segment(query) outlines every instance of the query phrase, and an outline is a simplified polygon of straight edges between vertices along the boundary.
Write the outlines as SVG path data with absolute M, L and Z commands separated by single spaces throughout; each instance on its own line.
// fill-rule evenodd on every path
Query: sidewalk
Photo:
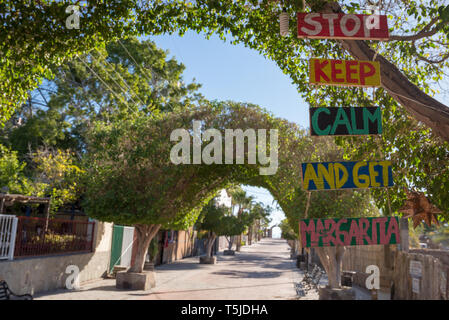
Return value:
M 295 285 L 301 282 L 305 273 L 296 267 L 295 260 L 290 259 L 290 249 L 285 240 L 269 239 L 264 239 L 259 242 L 250 246 L 245 246 L 234 256 L 224 256 L 221 251 L 217 256 L 217 264 L 213 265 L 199 264 L 199 257 L 191 257 L 168 264 L 160 265 L 155 268 L 156 287 L 148 291 L 120 290 L 115 287 L 116 279 L 101 279 L 82 284 L 80 289 L 75 291 L 64 289 L 35 295 L 35 300 L 319 300 L 317 290 L 308 291 L 305 297 L 298 295 Z M 356 300 L 371 300 L 371 292 L 364 288 L 353 286 L 356 293 Z M 379 292 L 378 300 L 389 300 L 389 293 Z M 320 279 L 320 286 L 326 286 L 328 282 L 326 274 Z
M 200 299 L 209 300 L 215 299 L 220 300 L 247 300 L 298 299 L 293 283 L 298 277 L 298 270 L 290 256 L 290 249 L 285 240 L 271 239 L 262 239 L 261 241 L 250 246 L 245 246 L 234 256 L 224 256 L 220 253 L 217 257 L 217 264 L 213 265 L 198 264 L 199 257 L 191 257 L 169 264 L 162 265 L 155 268 L 156 287 L 148 291 L 121 290 L 115 289 L 115 279 L 101 279 L 82 284 L 80 290 L 75 291 L 63 289 L 34 296 L 36 300 L 133 300 L 137 299 L 154 300 L 196 300 Z

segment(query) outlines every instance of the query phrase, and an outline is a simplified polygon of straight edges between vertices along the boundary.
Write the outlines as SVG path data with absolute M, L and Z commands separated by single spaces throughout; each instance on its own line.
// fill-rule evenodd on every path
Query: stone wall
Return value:
M 80 283 L 95 279 L 101 278 L 106 272 L 109 266 L 112 231 L 112 223 L 106 223 L 96 222 L 94 239 L 95 249 L 93 253 L 83 253 L 23 258 L 10 261 L 0 261 L 0 277 L 6 281 L 13 292 L 17 294 L 23 294 L 27 293 L 34 294 L 60 288 L 65 288 L 65 281 L 70 274 L 64 273 L 68 265 L 77 265 L 80 271 L 79 277 Z

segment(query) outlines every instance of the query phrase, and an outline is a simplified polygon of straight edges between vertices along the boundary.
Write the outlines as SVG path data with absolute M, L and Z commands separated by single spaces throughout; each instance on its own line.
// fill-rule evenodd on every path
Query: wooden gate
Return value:
M 447 278 L 447 271 L 444 269 L 440 260 L 430 255 L 417 254 L 398 251 L 396 255 L 394 275 L 394 299 L 407 300 L 433 300 L 448 299 Z

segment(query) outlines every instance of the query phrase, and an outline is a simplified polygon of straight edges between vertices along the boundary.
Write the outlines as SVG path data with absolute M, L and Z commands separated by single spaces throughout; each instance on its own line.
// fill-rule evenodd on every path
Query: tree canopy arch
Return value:
M 16 104 L 25 101 L 27 91 L 34 88 L 43 76 L 50 76 L 48 65 L 62 63 L 68 58 L 94 47 L 96 43 L 134 34 L 159 34 L 178 31 L 182 34 L 189 29 L 210 34 L 217 33 L 224 39 L 229 32 L 236 40 L 260 52 L 277 63 L 282 70 L 289 74 L 307 100 L 314 101 L 306 80 L 307 58 L 313 55 L 317 56 L 352 57 L 358 59 L 378 60 L 381 64 L 382 88 L 418 120 L 423 122 L 445 140 L 449 140 L 449 109 L 429 95 L 428 79 L 440 80 L 448 67 L 449 41 L 446 34 L 449 30 L 449 6 L 445 6 L 444 1 L 430 0 L 424 3 L 417 1 L 392 1 L 385 10 L 396 20 L 390 31 L 404 33 L 392 35 L 390 42 L 376 47 L 375 42 L 348 40 L 329 41 L 317 40 L 298 40 L 295 36 L 295 23 L 290 25 L 290 36 L 282 39 L 279 35 L 278 16 L 283 6 L 291 15 L 302 9 L 302 1 L 286 0 L 261 0 L 233 1 L 199 0 L 188 2 L 180 0 L 143 2 L 131 0 L 116 2 L 103 2 L 92 4 L 89 0 L 86 6 L 80 8 L 80 29 L 70 29 L 65 26 L 68 16 L 65 10 L 70 3 L 65 1 L 57 2 L 46 0 L 29 2 L 15 0 L 2 2 L 0 9 L 2 26 L 7 31 L 0 33 L 1 47 L 4 54 L 1 58 L 0 78 L 1 88 L 5 95 L 1 96 L 1 120 L 7 119 Z M 353 12 L 364 9 L 366 2 L 307 0 L 305 6 L 316 12 Z M 411 14 L 415 18 L 413 22 L 405 22 Z M 397 19 L 406 10 L 407 16 Z
M 304 211 L 306 203 L 306 193 L 301 189 L 300 162 L 317 160 L 321 157 L 329 159 L 329 145 L 333 143 L 331 139 L 318 139 L 307 136 L 306 132 L 295 124 L 274 117 L 255 105 L 227 102 L 214 102 L 201 108 L 180 109 L 172 112 L 155 114 L 148 117 L 141 117 L 112 124 L 100 123 L 93 129 L 88 141 L 89 151 L 86 161 L 89 168 L 86 172 L 86 205 L 89 216 L 105 221 L 134 225 L 144 233 L 152 234 L 147 243 L 162 225 L 168 228 L 182 229 L 194 224 L 201 209 L 215 194 L 218 190 L 237 184 L 243 184 L 265 188 L 272 194 L 293 224 Z M 175 143 L 169 140 L 174 129 L 184 128 L 191 131 L 194 120 L 201 120 L 204 130 L 211 128 L 219 130 L 225 138 L 225 129 L 255 129 L 278 130 L 278 169 L 274 175 L 261 175 L 259 169 L 267 165 L 255 164 L 248 164 L 248 144 L 245 140 L 245 164 L 173 164 L 170 158 L 170 152 Z M 266 149 L 271 151 L 267 134 L 267 144 Z M 233 144 L 234 160 L 236 143 Z M 314 150 L 324 150 L 321 154 Z M 225 149 L 223 138 L 222 144 Z
M 89 199 L 88 204 L 96 217 L 105 218 L 114 212 L 113 208 L 120 208 L 119 212 L 126 213 L 129 203 L 119 202 L 113 204 L 114 190 L 121 192 L 127 190 L 132 194 L 130 187 L 122 184 L 125 178 L 132 184 L 135 180 L 137 188 L 142 185 L 139 180 L 148 179 L 153 187 L 150 193 L 141 192 L 146 195 L 145 204 L 152 203 L 152 207 L 173 213 L 154 220 L 152 214 L 135 215 L 136 210 L 130 206 L 131 213 L 114 219 L 120 223 L 140 223 L 151 222 L 170 224 L 177 213 L 180 217 L 202 205 L 219 190 L 235 184 L 244 184 L 267 188 L 280 203 L 294 196 L 296 189 L 301 187 L 300 170 L 300 162 L 306 159 L 306 154 L 312 154 L 315 146 L 304 130 L 285 120 L 275 118 L 255 105 L 227 102 L 215 102 L 210 105 L 167 113 L 156 114 L 150 117 L 126 120 L 113 124 L 99 123 L 90 136 L 88 162 L 94 161 L 97 165 L 90 165 L 90 176 L 93 172 L 102 181 L 109 184 L 102 184 L 96 179 L 88 189 Z M 245 138 L 245 164 L 239 164 L 206 164 L 173 164 L 170 159 L 171 148 L 177 143 L 170 141 L 171 132 L 176 129 L 183 128 L 191 131 L 193 121 L 202 121 L 202 131 L 212 128 L 219 130 L 223 136 L 222 147 L 224 157 L 225 143 L 224 138 L 226 129 L 256 130 L 267 129 L 267 150 L 269 154 L 269 129 L 279 130 L 278 169 L 274 175 L 261 175 L 259 169 L 266 166 L 259 164 L 248 164 L 248 142 Z M 111 212 L 104 210 L 96 210 L 97 206 L 102 207 L 107 206 L 111 207 Z M 184 227 L 182 220 L 170 226 Z M 115 189 L 116 185 L 121 185 L 122 190 Z M 209 142 L 202 142 L 203 149 Z M 111 191 L 110 198 L 104 196 Z M 98 202 L 97 196 L 104 200 Z M 141 208 L 144 211 L 154 209 Z M 234 141 L 234 158 L 236 145 Z M 173 199 L 168 203 L 165 199 Z M 130 203 L 136 202 L 130 198 Z M 117 163 L 124 164 L 117 167 Z M 183 190 L 183 186 L 190 186 Z
M 302 1 L 288 0 L 257 0 L 235 1 L 198 0 L 190 2 L 179 0 L 141 2 L 136 0 L 92 3 L 80 8 L 80 29 L 70 29 L 66 27 L 68 1 L 26 1 L 8 0 L 0 4 L 0 20 L 5 31 L 0 33 L 0 47 L 3 54 L 0 59 L 0 125 L 10 116 L 16 106 L 25 101 L 28 91 L 36 87 L 42 77 L 51 77 L 50 66 L 64 63 L 79 54 L 87 52 L 99 44 L 131 35 L 159 35 L 165 33 L 205 32 L 207 36 L 217 33 L 223 40 L 232 35 L 233 43 L 241 43 L 259 52 L 276 63 L 292 80 L 310 106 L 351 106 L 378 105 L 383 107 L 383 135 L 379 137 L 345 137 L 342 143 L 353 161 L 372 157 L 390 159 L 400 158 L 411 170 L 405 171 L 400 163 L 393 160 L 393 171 L 400 176 L 401 185 L 393 188 L 391 203 L 394 210 L 402 205 L 405 198 L 404 187 L 415 187 L 424 192 L 445 212 L 449 202 L 444 191 L 449 184 L 445 167 L 449 145 L 447 141 L 447 108 L 432 97 L 449 70 L 449 7 L 444 0 L 407 1 L 395 0 L 381 3 L 381 13 L 389 14 L 391 39 L 387 42 L 348 40 L 297 39 L 294 13 L 301 10 Z M 341 88 L 329 86 L 310 88 L 307 79 L 308 61 L 310 57 L 374 59 L 381 61 L 383 87 L 373 91 L 356 88 Z M 363 0 L 355 1 L 344 0 L 340 1 L 306 0 L 307 11 L 359 13 L 365 11 L 367 3 Z M 290 34 L 286 38 L 279 35 L 279 14 L 284 7 L 290 15 Z M 408 152 L 410 145 L 414 152 Z

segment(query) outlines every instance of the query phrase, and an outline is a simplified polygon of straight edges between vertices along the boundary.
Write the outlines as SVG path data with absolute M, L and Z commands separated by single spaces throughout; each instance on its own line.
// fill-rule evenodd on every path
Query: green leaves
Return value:
M 247 2 L 226 0 L 213 3 L 207 0 L 198 0 L 190 4 L 181 0 L 145 2 L 143 7 L 140 1 L 103 2 L 82 9 L 81 32 L 64 28 L 66 3 L 50 1 L 31 2 L 14 0 L 1 2 L 0 13 L 0 48 L 3 55 L 0 59 L 0 123 L 4 123 L 26 99 L 29 91 L 37 87 L 40 78 L 50 75 L 51 66 L 61 66 L 61 70 L 68 70 L 62 64 L 78 54 L 86 54 L 89 50 L 126 35 L 184 32 L 189 29 L 199 32 L 215 33 L 253 49 L 276 62 L 282 71 L 290 76 L 309 105 L 380 105 L 384 111 L 383 135 L 380 139 L 369 137 L 354 137 L 339 141 L 345 151 L 331 152 L 332 141 L 313 141 L 290 123 L 283 123 L 254 111 L 260 123 L 279 126 L 283 132 L 283 146 L 279 172 L 273 178 L 262 178 L 255 176 L 253 167 L 243 166 L 230 169 L 214 168 L 213 178 L 225 176 L 232 182 L 238 181 L 266 187 L 276 197 L 293 224 L 304 211 L 304 195 L 300 188 L 298 168 L 300 162 L 306 160 L 340 160 L 344 158 L 354 160 L 388 158 L 393 161 L 396 187 L 390 190 L 391 206 L 394 211 L 403 199 L 403 186 L 425 190 L 440 209 L 449 212 L 449 198 L 445 193 L 449 179 L 447 170 L 448 146 L 420 124 L 413 121 L 407 113 L 380 88 L 372 98 L 369 90 L 327 87 L 311 88 L 307 81 L 307 59 L 313 56 L 346 59 L 351 58 L 336 41 L 301 39 L 294 37 L 279 38 L 278 12 L 280 8 L 276 2 L 262 1 Z M 169 85 L 167 89 L 168 95 L 159 96 L 142 80 L 146 72 L 131 73 L 132 60 L 127 60 L 130 86 L 143 103 L 132 104 L 131 97 L 120 94 L 121 99 L 110 93 L 103 96 L 113 109 L 118 123 L 128 117 L 128 108 L 153 117 L 151 125 L 136 121 L 135 127 L 119 127 L 111 131 L 116 137 L 109 139 L 107 130 L 101 134 L 103 140 L 98 139 L 100 154 L 106 157 L 94 159 L 100 180 L 104 178 L 117 193 L 108 193 L 91 206 L 98 209 L 108 207 L 108 200 L 124 209 L 120 214 L 125 222 L 130 217 L 151 221 L 158 219 L 161 208 L 173 216 L 172 209 L 185 201 L 189 203 L 185 211 L 195 210 L 197 215 L 203 203 L 191 194 L 174 194 L 169 208 L 155 201 L 157 192 L 139 194 L 161 173 L 172 169 L 164 164 L 159 156 L 169 148 L 161 140 L 154 126 L 164 119 L 169 122 L 186 125 L 175 118 L 157 118 L 156 111 L 174 111 L 170 104 L 176 104 L 186 92 Z M 427 2 L 394 0 L 387 6 L 392 34 L 417 34 L 437 16 L 441 20 L 436 26 L 441 27 L 434 36 L 413 42 L 391 41 L 377 44 L 366 42 L 402 71 L 422 91 L 431 93 L 437 82 L 441 81 L 448 67 L 447 60 L 439 64 L 425 63 L 422 59 L 438 60 L 446 54 L 449 43 L 447 22 L 449 6 L 442 0 L 431 0 Z M 56 100 L 54 105 L 64 105 L 73 115 L 74 101 L 100 101 L 105 91 L 94 89 L 99 80 L 94 80 L 83 64 L 72 61 L 70 74 L 79 75 L 87 82 L 81 86 L 74 85 Z M 114 62 L 112 67 L 103 61 L 92 63 L 92 67 L 114 90 L 113 69 L 126 74 L 126 67 Z M 144 207 L 131 211 L 113 199 L 118 193 L 136 191 L 129 201 L 125 198 L 119 201 L 135 206 L 137 200 L 153 204 L 155 209 Z M 114 165 L 122 165 L 121 155 L 128 153 L 134 174 L 117 170 Z M 134 54 L 143 67 L 150 62 L 157 65 L 157 61 L 146 61 L 145 49 L 136 44 Z M 162 180 L 154 180 L 172 187 L 183 177 L 179 172 Z M 379 206 L 385 209 L 387 205 L 382 189 L 373 192 Z M 91 117 L 95 108 L 84 107 L 78 115 L 80 119 Z M 364 1 L 344 1 L 350 5 L 350 12 L 365 5 Z M 103 120 L 112 114 L 104 105 L 96 120 Z M 320 10 L 327 1 L 311 1 L 313 10 Z M 296 1 L 286 1 L 287 12 L 295 12 Z M 120 179 L 134 179 L 139 187 L 119 183 Z M 211 178 L 208 172 L 186 170 L 191 174 Z M 136 147 L 136 138 L 152 142 L 147 146 Z M 188 218 L 179 212 L 179 220 L 189 224 L 195 215 Z M 107 52 L 125 57 L 119 46 Z M 44 139 L 55 140 L 61 137 L 50 132 Z M 83 98 L 82 88 L 89 89 L 89 98 Z M 94 50 L 89 55 L 101 61 L 101 57 Z M 104 142 L 109 141 L 114 147 L 107 151 Z M 126 144 L 120 134 L 124 134 L 130 139 Z M 212 196 L 204 191 L 201 200 Z M 145 172 L 148 163 L 157 164 Z M 145 135 L 145 127 L 155 135 Z M 290 32 L 294 34 L 296 26 L 292 23 Z M 326 211 L 320 214 L 332 214 L 334 209 Z M 105 217 L 115 216 L 110 211 Z M 71 96 L 70 102 L 62 99 Z M 208 182 L 200 179 L 194 183 Z M 208 189 L 212 192 L 218 184 Z M 126 44 L 134 45 L 132 39 Z M 239 115 L 247 112 L 239 110 Z
M 218 235 L 233 235 L 234 230 L 239 227 L 239 222 L 237 218 L 228 216 L 229 214 L 229 208 L 222 206 L 217 205 L 214 198 L 203 207 L 199 216 L 198 221 L 196 225 L 196 229 L 209 232 L 213 232 Z
M 7 148 L 0 144 L 0 188 L 7 188 L 7 193 L 31 195 L 33 190 L 31 185 L 31 181 L 25 176 L 24 169 L 26 164 L 20 162 L 17 156 L 17 152 L 11 150 Z
M 231 34 L 235 43 L 242 43 L 275 61 L 284 72 L 289 74 L 304 96 L 311 96 L 305 77 L 306 63 L 300 59 L 316 56 L 343 58 L 347 57 L 336 41 L 322 40 L 300 40 L 295 37 L 279 38 L 278 33 L 278 18 L 279 4 L 271 1 L 254 2 L 201 0 L 189 3 L 181 0 L 140 2 L 131 0 L 118 2 L 103 2 L 81 7 L 80 30 L 65 28 L 65 21 L 68 15 L 64 12 L 69 2 L 40 1 L 36 2 L 9 0 L 0 3 L 0 24 L 5 31 L 0 33 L 0 47 L 4 55 L 0 59 L 0 89 L 3 94 L 0 98 L 0 124 L 10 117 L 13 110 L 24 102 L 29 91 L 36 87 L 40 78 L 51 76 L 50 66 L 57 66 L 77 55 L 85 53 L 95 47 L 125 36 L 141 34 L 183 33 L 189 29 L 199 32 L 216 33 L 224 38 L 227 34 Z M 449 8 L 442 0 L 431 0 L 425 3 L 413 0 L 406 3 L 396 0 L 389 3 L 388 10 L 395 33 L 418 33 L 438 14 L 442 22 L 448 22 Z M 382 44 L 380 53 L 385 55 L 390 61 L 404 70 L 403 65 L 409 65 L 415 72 L 418 55 L 444 53 L 447 46 L 446 34 L 439 33 L 430 41 L 421 41 L 411 45 L 404 42 L 393 42 Z M 289 12 L 296 12 L 302 8 L 302 0 L 281 2 Z M 343 2 L 349 13 L 364 8 L 365 2 Z M 313 11 L 319 11 L 329 1 L 309 1 Z M 433 40 L 439 46 L 428 51 Z M 414 45 L 418 48 L 417 55 L 410 50 Z M 294 34 L 296 26 L 292 22 L 290 31 Z M 428 72 L 431 66 L 418 66 Z M 408 16 L 414 16 L 413 21 L 407 21 Z M 423 80 L 427 78 L 419 76 L 415 79 Z M 405 9 L 407 15 L 402 15 Z
M 184 66 L 172 58 L 168 60 L 167 53 L 156 47 L 152 41 L 140 41 L 133 37 L 110 43 L 103 47 L 99 47 L 58 67 L 51 68 L 55 79 L 46 81 L 31 94 L 28 101 L 17 109 L 12 120 L 8 122 L 3 130 L 6 137 L 4 143 L 12 146 L 22 158 L 30 149 L 34 150 L 43 145 L 83 152 L 84 144 L 84 134 L 88 125 L 97 120 L 111 121 L 122 118 L 142 116 L 161 111 L 167 111 L 201 102 L 203 98 L 198 92 L 199 83 L 184 83 L 183 78 Z M 21 118 L 21 125 L 15 125 L 16 120 Z
M 72 202 L 77 199 L 80 185 L 79 181 L 79 177 L 82 171 L 79 167 L 74 164 L 72 156 L 69 152 L 44 150 L 39 150 L 35 153 L 31 154 L 31 162 L 28 168 L 25 162 L 19 162 L 17 153 L 0 145 L 0 188 L 6 187 L 8 189 L 7 193 L 16 194 L 32 195 L 42 197 L 52 197 L 51 211 L 56 212 L 62 205 Z
M 438 11 L 440 19 L 444 22 L 449 22 L 449 5 L 445 6 L 447 7 L 441 6 L 438 9 Z
M 273 117 L 257 106 L 237 103 L 230 102 L 214 102 L 200 108 L 176 109 L 170 112 L 160 113 L 133 119 L 120 119 L 112 123 L 98 122 L 90 132 L 88 138 L 88 155 L 84 162 L 88 169 L 86 173 L 86 204 L 88 215 L 102 220 L 125 224 L 162 224 L 166 227 L 184 229 L 195 222 L 204 205 L 208 203 L 218 190 L 237 184 L 255 185 L 267 188 L 279 202 L 285 212 L 298 206 L 295 199 L 286 198 L 300 188 L 299 171 L 299 164 L 305 157 L 305 149 L 314 146 L 305 142 L 305 131 L 298 129 L 295 125 Z M 170 151 L 175 143 L 170 141 L 170 135 L 173 130 L 179 128 L 191 129 L 193 120 L 202 120 L 203 129 L 214 128 L 224 133 L 224 129 L 279 129 L 279 168 L 275 175 L 269 176 L 260 175 L 259 170 L 260 165 L 248 164 L 230 166 L 222 164 L 174 165 L 170 160 Z M 250 221 L 259 218 L 265 210 L 254 205 Z
M 291 227 L 290 227 L 288 219 L 283 219 L 279 225 L 279 226 L 281 230 L 281 236 L 283 239 L 290 240 L 295 240 L 298 238 L 297 236 Z M 299 225 L 299 222 L 298 223 Z

